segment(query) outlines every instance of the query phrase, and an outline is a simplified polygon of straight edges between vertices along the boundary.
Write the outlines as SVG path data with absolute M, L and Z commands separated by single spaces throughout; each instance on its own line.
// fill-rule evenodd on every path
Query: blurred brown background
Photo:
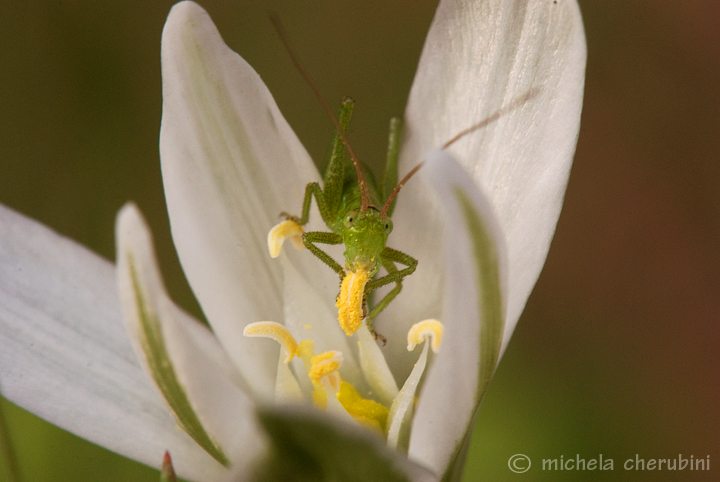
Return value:
M 645 480 L 652 481 L 719 480 L 720 464 L 720 137 L 720 3 L 713 0 L 581 1 L 589 49 L 585 102 L 580 138 L 565 205 L 548 261 L 480 412 L 466 471 L 465 481 Z M 157 149 L 161 107 L 159 44 L 162 27 L 172 2 L 45 1 L 5 2 L 0 22 L 0 202 L 35 218 L 112 259 L 114 215 L 126 200 L 135 200 L 152 223 L 168 287 L 180 304 L 198 312 L 172 249 L 163 197 Z M 436 1 L 203 1 L 228 44 L 248 60 L 263 77 L 289 121 L 315 159 L 321 159 L 333 128 L 292 66 L 266 19 L 269 10 L 280 15 L 297 51 L 331 103 L 348 94 L 357 100 L 351 139 L 361 159 L 383 159 L 389 116 L 401 114 Z M 157 473 L 78 439 L 5 402 L 26 481 L 157 480 Z M 711 470 L 703 472 L 624 471 L 621 463 L 637 454 L 646 459 L 710 456 Z M 615 471 L 543 472 L 542 458 L 576 457 L 615 459 Z M 520 475 L 509 472 L 507 459 L 520 452 L 534 460 L 530 471 Z

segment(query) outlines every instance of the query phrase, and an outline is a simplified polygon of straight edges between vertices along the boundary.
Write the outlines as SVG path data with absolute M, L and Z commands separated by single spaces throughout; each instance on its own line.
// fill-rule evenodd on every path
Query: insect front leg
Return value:
M 326 232 L 308 232 L 303 234 L 303 243 L 308 250 L 332 269 L 339 275 L 341 282 L 345 275 L 345 272 L 342 266 L 326 253 L 316 246 L 314 243 L 330 244 L 334 245 L 343 243 L 342 236 L 334 233 Z
M 383 265 L 388 272 L 387 275 L 372 281 L 367 284 L 365 290 L 366 296 L 375 289 L 390 283 L 395 282 L 396 286 L 384 296 L 382 300 L 373 308 L 368 316 L 367 326 L 374 333 L 372 320 L 399 294 L 402 289 L 402 279 L 414 272 L 417 266 L 418 262 L 415 258 L 400 251 L 385 246 L 380 255 Z M 398 270 L 394 263 L 399 263 L 408 267 Z
M 326 201 L 325 195 L 318 182 L 313 182 L 306 185 L 301 216 L 300 217 L 289 214 L 285 212 L 280 213 L 280 215 L 295 222 L 301 226 L 304 226 L 309 220 L 309 214 L 312 198 L 314 196 L 323 220 L 327 223 L 327 219 L 332 219 L 332 213 Z

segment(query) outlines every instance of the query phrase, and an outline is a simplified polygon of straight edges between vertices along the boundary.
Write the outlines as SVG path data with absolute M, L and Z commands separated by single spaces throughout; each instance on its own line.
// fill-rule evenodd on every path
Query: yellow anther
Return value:
M 369 274 L 367 268 L 360 266 L 354 271 L 348 272 L 343 279 L 340 293 L 336 301 L 336 306 L 338 309 L 338 319 L 340 326 L 345 332 L 349 336 L 353 334 L 359 329 L 362 324 L 363 314 L 362 306 L 364 290 L 369 278 Z
M 314 382 L 318 383 L 321 379 L 329 374 L 338 370 L 342 361 L 342 354 L 338 351 L 330 351 L 312 357 L 311 362 L 312 365 L 308 375 Z
M 316 391 L 320 391 L 318 389 L 330 390 L 335 394 L 340 388 L 340 375 L 338 371 L 342 362 L 342 355 L 339 351 L 331 350 L 312 357 L 311 361 L 312 365 L 308 371 L 308 375 L 315 386 Z
M 413 325 L 409 331 L 407 336 L 408 342 L 407 351 L 412 351 L 416 345 L 420 344 L 427 340 L 428 336 L 432 338 L 431 345 L 433 352 L 437 353 L 441 344 L 443 335 L 444 327 L 438 320 L 432 319 L 427 319 Z
M 297 343 L 286 327 L 279 323 L 270 321 L 262 321 L 248 324 L 244 329 L 243 334 L 247 337 L 262 337 L 274 339 L 285 348 L 287 355 L 284 363 L 289 363 L 294 356 L 299 356 Z
M 286 220 L 273 227 L 268 234 L 268 239 L 267 239 L 269 251 L 272 258 L 278 257 L 281 251 L 284 241 L 288 238 L 290 238 L 295 248 L 299 250 L 304 248 L 302 237 L 304 230 L 297 222 L 290 220 Z

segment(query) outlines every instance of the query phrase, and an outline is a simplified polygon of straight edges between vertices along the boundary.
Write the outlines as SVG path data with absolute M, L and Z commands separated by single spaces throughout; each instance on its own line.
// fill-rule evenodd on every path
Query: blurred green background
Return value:
M 589 49 L 585 100 L 580 138 L 565 205 L 547 263 L 478 416 L 466 470 L 465 481 L 637 480 L 641 481 L 720 480 L 720 22 L 720 3 L 713 0 L 585 0 L 581 0 Z M 5 1 L 0 19 L 0 202 L 28 215 L 112 259 L 114 214 L 126 200 L 136 201 L 152 224 L 168 289 L 179 303 L 197 314 L 199 310 L 183 279 L 170 238 L 158 160 L 158 135 L 161 111 L 160 36 L 171 2 Z M 228 44 L 253 65 L 268 85 L 286 117 L 315 159 L 321 159 L 333 129 L 315 99 L 293 68 L 266 18 L 269 10 L 279 14 L 298 52 L 331 104 L 349 94 L 357 100 L 351 138 L 360 158 L 382 160 L 389 117 L 402 114 L 422 44 L 436 5 L 434 0 L 284 1 L 202 1 Z M 8 403 L 4 403 L 25 481 L 156 481 L 157 472 L 94 446 L 40 420 Z M 624 471 L 621 464 L 638 453 L 641 458 L 711 457 L 710 472 Z M 542 471 L 541 458 L 614 458 L 615 471 Z M 506 462 L 515 453 L 527 454 L 535 463 L 526 474 L 511 473 Z

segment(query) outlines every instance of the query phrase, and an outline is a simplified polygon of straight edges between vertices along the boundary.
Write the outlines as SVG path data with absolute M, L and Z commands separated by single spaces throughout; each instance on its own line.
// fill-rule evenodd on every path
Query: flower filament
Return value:
M 416 393 L 427 363 L 428 348 L 431 344 L 434 352 L 438 350 L 442 339 L 443 325 L 436 320 L 426 320 L 414 325 L 408 333 L 408 349 L 412 350 L 417 344 L 425 343 L 422 353 L 401 390 L 396 389 L 390 406 L 373 399 L 372 392 L 361 393 L 354 384 L 342 379 L 340 372 L 343 361 L 343 353 L 334 349 L 316 355 L 312 340 L 306 339 L 297 342 L 287 328 L 280 323 L 265 321 L 248 324 L 243 331 L 246 337 L 263 337 L 273 339 L 283 347 L 279 362 L 276 387 L 276 398 L 288 398 L 286 394 L 293 394 L 300 391 L 296 374 L 287 366 L 294 357 L 300 358 L 312 388 L 312 393 L 303 394 L 299 398 L 310 399 L 317 408 L 334 414 L 351 422 L 355 422 L 383 435 L 392 447 L 403 446 L 403 439 L 408 439 Z M 379 349 L 373 357 L 382 359 L 362 367 L 368 384 L 374 374 L 366 372 L 379 364 L 387 365 Z M 362 347 L 362 343 L 376 343 L 362 323 L 356 330 L 365 330 L 358 342 Z

